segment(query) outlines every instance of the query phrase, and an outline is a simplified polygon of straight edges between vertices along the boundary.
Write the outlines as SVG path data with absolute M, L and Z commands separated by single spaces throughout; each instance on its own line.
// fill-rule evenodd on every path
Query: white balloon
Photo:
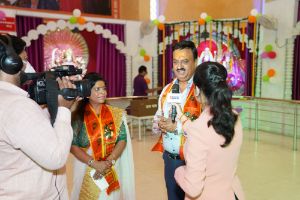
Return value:
M 73 12 L 73 16 L 78 17 L 82 16 L 81 15 L 81 11 L 78 9 L 74 9 Z
M 207 13 L 204 12 L 200 14 L 200 18 L 205 19 L 207 17 Z
M 116 42 L 116 46 L 121 46 L 123 43 L 123 45 L 125 44 L 121 41 L 117 41 L 119 42 Z
M 29 47 L 31 45 L 31 41 L 29 40 L 24 41 L 26 42 L 26 47 Z
M 158 18 L 158 21 L 162 23 L 164 22 L 166 18 L 165 17 L 164 15 L 160 15 Z
M 47 33 L 47 26 L 43 24 L 40 24 L 37 28 L 38 33 L 44 35 Z
M 106 28 L 103 32 L 103 38 L 109 38 L 111 35 L 111 31 L 107 29 Z
M 259 12 L 255 9 L 252 9 L 250 13 L 252 16 L 256 16 L 258 13 Z
M 28 38 L 31 40 L 37 40 L 38 38 L 38 32 L 35 30 L 33 29 L 29 31 L 28 34 Z
M 63 29 L 67 26 L 66 21 L 62 20 L 58 20 L 57 22 L 57 26 L 61 29 Z
M 53 21 L 51 21 L 47 23 L 47 28 L 52 31 L 55 31 L 57 28 L 57 24 Z
M 21 39 L 25 41 L 29 38 L 27 36 L 25 36 L 21 37 Z
M 74 24 L 72 24 L 68 23 L 67 25 L 71 31 L 72 30 L 77 26 Z
M 95 33 L 98 34 L 99 34 L 103 33 L 103 27 L 100 25 L 96 25 L 95 28 Z
M 128 53 L 127 52 L 127 48 L 125 47 L 121 49 L 120 48 L 120 52 L 124 54 Z M 143 60 L 143 57 L 142 58 Z
M 86 27 L 86 25 L 84 23 L 83 25 L 79 25 L 77 26 L 80 31 L 84 30 Z
M 120 50 L 123 48 L 124 48 L 124 44 L 122 43 L 116 43 L 116 48 Z
M 110 42 L 114 44 L 116 44 L 117 43 L 119 39 L 117 35 L 112 35 L 110 39 Z
M 86 24 L 86 28 L 88 32 L 90 32 L 94 31 L 95 27 L 95 24 L 93 22 L 89 22 Z

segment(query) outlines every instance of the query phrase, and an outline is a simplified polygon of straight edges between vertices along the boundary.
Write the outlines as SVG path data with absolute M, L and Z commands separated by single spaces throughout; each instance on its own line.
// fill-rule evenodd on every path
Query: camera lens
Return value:
M 89 97 L 91 94 L 91 83 L 87 80 L 83 80 L 81 81 L 77 81 L 73 83 L 75 84 L 78 94 L 78 96 L 83 97 Z

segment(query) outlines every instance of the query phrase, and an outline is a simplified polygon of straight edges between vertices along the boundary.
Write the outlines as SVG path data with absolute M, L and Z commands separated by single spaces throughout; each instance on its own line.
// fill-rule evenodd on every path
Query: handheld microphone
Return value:
M 176 103 L 180 103 L 179 85 L 180 84 L 174 84 L 172 87 L 173 100 L 176 99 L 174 102 Z M 172 105 L 171 112 L 171 119 L 173 123 L 175 123 L 176 115 L 177 115 L 176 106 L 174 105 Z M 176 96 L 179 97 L 177 100 Z

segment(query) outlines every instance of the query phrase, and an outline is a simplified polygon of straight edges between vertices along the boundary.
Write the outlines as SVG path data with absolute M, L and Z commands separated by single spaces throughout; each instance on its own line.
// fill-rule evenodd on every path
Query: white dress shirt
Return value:
M 182 129 L 182 125 L 180 121 L 178 119 L 177 124 L 177 130 L 178 134 L 171 133 L 167 132 L 167 133 L 163 135 L 163 144 L 164 150 L 165 150 L 173 154 L 179 154 L 181 143 L 181 137 L 183 133 Z M 158 103 L 158 110 L 155 115 L 162 116 L 162 113 L 165 118 L 169 118 L 171 107 L 171 103 L 167 102 L 167 100 L 165 100 L 163 107 L 162 109 L 161 106 L 161 101 L 162 96 L 165 92 L 169 85 L 165 86 L 160 96 Z M 189 93 L 193 82 L 193 76 L 188 82 L 186 89 L 182 92 L 180 92 L 181 94 L 181 107 L 183 108 L 187 99 Z M 174 83 L 178 83 L 178 82 L 177 78 L 170 84 Z
M 33 200 L 60 199 L 68 199 L 67 190 L 65 180 L 65 174 L 55 170 L 62 168 L 65 164 L 69 154 L 73 133 L 71 125 L 71 114 L 68 108 L 59 107 L 54 127 L 51 126 L 49 117 L 36 102 L 28 98 L 28 93 L 18 87 L 7 82 L 0 81 L 0 176 L 0 199 L 11 200 L 24 199 Z

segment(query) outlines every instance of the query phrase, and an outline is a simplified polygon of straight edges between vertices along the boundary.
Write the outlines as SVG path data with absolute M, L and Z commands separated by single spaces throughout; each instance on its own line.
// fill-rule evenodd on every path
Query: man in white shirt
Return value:
M 27 92 L 20 88 L 20 74 L 25 68 L 22 59 L 15 53 L 11 43 L 11 36 L 6 36 L 8 42 L 0 40 L 0 134 L 0 199 L 12 200 L 21 199 L 68 199 L 66 184 L 61 181 L 64 179 L 59 179 L 56 170 L 64 166 L 68 157 L 72 140 L 73 133 L 71 125 L 71 117 L 70 108 L 74 102 L 65 100 L 62 96 L 58 96 L 58 110 L 55 122 L 52 127 L 49 117 L 38 104 L 29 98 Z M 61 79 L 58 77 L 57 81 L 60 89 L 67 88 L 75 88 L 66 76 Z
M 158 103 L 158 109 L 154 118 L 153 133 L 160 133 L 162 134 L 157 144 L 153 147 L 152 151 L 159 151 L 163 152 L 165 181 L 166 183 L 168 198 L 170 200 L 183 200 L 185 196 L 184 192 L 175 181 L 174 175 L 176 168 L 185 164 L 183 153 L 183 145 L 185 140 L 185 136 L 182 129 L 182 125 L 179 119 L 182 116 L 177 116 L 175 121 L 171 120 L 172 112 L 171 105 L 167 97 L 173 92 L 173 88 L 176 84 L 179 90 L 175 93 L 179 93 L 181 97 L 180 103 L 183 108 L 183 113 L 192 120 L 196 119 L 200 115 L 201 109 L 200 103 L 196 101 L 194 90 L 195 86 L 194 86 L 192 77 L 196 68 L 197 58 L 197 49 L 192 41 L 181 41 L 173 45 L 173 70 L 175 77 L 175 79 L 165 87 L 160 95 Z

